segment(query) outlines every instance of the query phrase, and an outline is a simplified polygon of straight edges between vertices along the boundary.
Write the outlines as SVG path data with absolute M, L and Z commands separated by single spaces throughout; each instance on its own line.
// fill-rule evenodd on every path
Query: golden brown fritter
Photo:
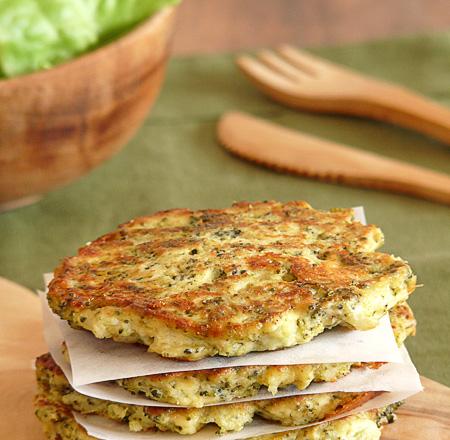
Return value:
M 173 210 L 135 219 L 80 249 L 78 255 L 64 260 L 55 272 L 55 276 L 49 287 L 48 299 L 52 309 L 75 328 L 90 330 L 97 337 L 147 345 L 149 350 L 166 357 L 195 360 L 215 355 L 240 356 L 252 351 L 273 350 L 307 342 L 326 329 L 341 325 L 363 330 L 375 327 L 382 316 L 395 305 L 406 300 L 415 287 L 415 278 L 406 262 L 387 254 L 374 252 L 383 242 L 381 230 L 372 225 L 366 226 L 354 220 L 352 210 L 317 211 L 304 202 L 264 203 L 238 203 L 227 209 L 198 211 Z
M 46 354 L 38 358 L 36 362 L 36 371 L 39 388 L 39 393 L 49 400 L 66 405 L 70 409 L 85 414 L 91 414 L 105 417 L 128 425 L 130 431 L 145 431 L 153 429 L 175 432 L 181 434 L 192 434 L 200 430 L 206 425 L 211 423 L 218 426 L 221 433 L 241 430 L 246 424 L 251 423 L 256 415 L 289 426 L 299 426 L 324 420 L 358 407 L 381 392 L 340 392 L 304 395 L 221 405 L 201 408 L 157 407 L 123 404 L 90 397 L 74 391 L 63 374 L 50 355 Z
M 340 419 L 320 424 L 312 427 L 280 433 L 248 438 L 247 440 L 380 440 L 382 425 L 394 422 L 394 411 L 399 405 L 395 404 L 381 409 L 360 413 Z M 83 427 L 76 422 L 69 407 L 49 399 L 41 394 L 36 397 L 35 401 L 36 415 L 41 422 L 47 439 L 52 440 L 97 440 L 96 438 L 88 435 Z

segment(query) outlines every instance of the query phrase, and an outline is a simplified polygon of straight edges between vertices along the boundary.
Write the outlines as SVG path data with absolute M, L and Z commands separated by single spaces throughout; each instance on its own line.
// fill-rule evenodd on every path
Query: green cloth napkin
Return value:
M 167 79 L 160 98 L 151 115 L 128 146 L 114 158 L 73 184 L 48 194 L 39 203 L 0 216 L 0 275 L 35 289 L 42 287 L 41 273 L 52 270 L 64 256 L 74 254 L 79 246 L 133 217 L 175 207 L 203 208 L 227 206 L 236 200 L 303 199 L 318 208 L 364 206 L 369 221 L 382 227 L 386 238 L 384 250 L 401 256 L 410 262 L 423 286 L 413 294 L 410 301 L 418 321 L 418 334 L 407 343 L 420 373 L 450 386 L 449 350 L 450 320 L 450 211 L 448 207 L 404 196 L 323 183 L 270 171 L 229 155 L 216 143 L 215 130 L 217 119 L 226 110 L 239 109 L 309 133 L 450 173 L 450 148 L 420 135 L 382 123 L 347 117 L 320 115 L 296 112 L 272 102 L 255 90 L 234 67 L 231 54 L 174 59 L 170 64 Z M 409 86 L 450 107 L 450 33 L 399 39 L 350 46 L 313 50 L 319 54 L 367 73 Z

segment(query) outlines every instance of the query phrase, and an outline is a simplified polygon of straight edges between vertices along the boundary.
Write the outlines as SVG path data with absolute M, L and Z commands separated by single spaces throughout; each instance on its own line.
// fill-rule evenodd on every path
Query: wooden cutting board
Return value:
M 47 351 L 42 333 L 40 305 L 37 296 L 25 288 L 0 277 L 0 309 L 2 313 L 0 324 L 0 426 L 1 438 L 12 440 L 44 440 L 41 428 L 34 415 L 32 405 L 32 399 L 35 391 L 34 376 L 31 366 L 35 357 Z M 383 440 L 450 440 L 450 388 L 426 378 L 422 377 L 425 391 L 411 398 L 398 412 L 398 421 L 383 430 Z

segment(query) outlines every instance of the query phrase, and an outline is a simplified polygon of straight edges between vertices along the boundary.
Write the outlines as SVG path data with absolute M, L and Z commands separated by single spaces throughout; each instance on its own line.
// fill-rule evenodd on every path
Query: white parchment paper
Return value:
M 68 324 L 50 311 L 45 298 L 45 294 L 41 294 L 44 312 L 47 316 L 44 320 L 44 328 L 55 322 L 59 331 L 45 331 L 49 338 L 59 336 L 59 342 L 65 340 L 69 351 L 74 386 L 78 386 L 111 380 L 162 373 L 250 365 L 287 365 L 317 363 L 360 362 L 384 362 L 399 363 L 404 362 L 395 341 L 388 316 L 384 317 L 375 329 L 367 331 L 353 331 L 337 328 L 320 335 L 307 344 L 273 352 L 250 353 L 245 356 L 231 358 L 215 357 L 193 362 L 181 362 L 163 358 L 155 354 L 147 352 L 145 346 L 120 343 L 109 340 L 99 340 L 86 331 L 72 329 Z M 56 361 L 60 350 L 54 349 L 53 355 Z
M 123 425 L 109 420 L 105 418 L 94 416 L 85 416 L 74 412 L 77 422 L 84 427 L 89 434 L 97 438 L 107 440 L 142 440 L 146 439 L 157 440 L 178 440 L 182 437 L 179 434 L 166 432 L 145 432 L 135 433 L 129 431 L 127 425 Z M 226 434 L 218 436 L 214 427 L 207 426 L 199 432 L 195 434 L 188 436 L 189 440 L 209 440 L 214 438 L 222 440 L 230 440 L 247 439 L 255 436 L 273 433 L 289 431 L 298 428 L 281 426 L 280 424 L 274 423 L 259 418 L 239 432 Z M 386 392 L 372 399 L 361 406 L 329 420 L 340 418 L 360 412 L 382 407 L 389 404 L 405 399 L 422 390 L 417 389 L 411 385 L 411 389 L 407 391 L 395 392 Z M 303 428 L 314 425 L 314 424 L 301 426 Z
M 72 367 L 74 384 L 81 385 L 109 380 L 154 374 L 249 365 L 285 365 L 319 363 L 356 362 L 403 362 L 394 338 L 388 317 L 385 317 L 376 329 L 368 331 L 353 331 L 338 329 L 324 333 L 307 344 L 287 349 L 269 352 L 252 353 L 245 356 L 232 358 L 214 357 L 195 362 L 183 362 L 166 359 L 149 352 L 142 346 L 117 343 L 110 340 L 99 340 L 88 332 L 73 330 L 65 323 L 61 323 L 63 335 L 68 347 Z
M 297 395 L 344 391 L 350 392 L 367 391 L 402 391 L 411 389 L 412 378 L 419 378 L 414 367 L 404 347 L 401 351 L 402 363 L 388 363 L 377 369 L 364 368 L 356 369 L 349 375 L 333 383 L 327 383 L 313 384 L 305 390 L 299 390 L 295 387 L 290 387 L 277 393 L 276 398 Z M 133 395 L 112 382 L 99 382 L 80 385 L 74 382 L 71 365 L 65 360 L 61 353 L 61 347 L 64 337 L 60 327 L 61 323 L 59 318 L 51 312 L 45 299 L 45 294 L 41 293 L 41 296 L 45 326 L 45 337 L 51 353 L 56 362 L 61 368 L 74 389 L 83 394 L 101 399 L 130 404 L 147 406 L 170 407 L 175 405 L 150 400 L 138 395 Z M 275 398 L 268 391 L 261 391 L 257 396 L 241 399 L 237 399 L 233 402 Z M 420 388 L 420 382 L 416 381 L 415 386 Z

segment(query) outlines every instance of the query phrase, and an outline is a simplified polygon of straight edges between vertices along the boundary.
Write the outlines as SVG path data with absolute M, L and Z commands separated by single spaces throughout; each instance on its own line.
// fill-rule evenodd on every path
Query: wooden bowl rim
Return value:
M 0 78 L 0 88 L 11 86 L 17 86 L 20 82 L 35 81 L 42 81 L 46 75 L 63 72 L 70 69 L 78 64 L 82 64 L 90 61 L 94 58 L 113 50 L 116 45 L 122 45 L 127 43 L 136 37 L 154 27 L 161 22 L 169 19 L 174 13 L 178 6 L 173 5 L 166 7 L 155 13 L 135 27 L 130 31 L 118 38 L 92 51 L 87 52 L 67 61 L 50 68 L 37 71 L 9 78 Z

